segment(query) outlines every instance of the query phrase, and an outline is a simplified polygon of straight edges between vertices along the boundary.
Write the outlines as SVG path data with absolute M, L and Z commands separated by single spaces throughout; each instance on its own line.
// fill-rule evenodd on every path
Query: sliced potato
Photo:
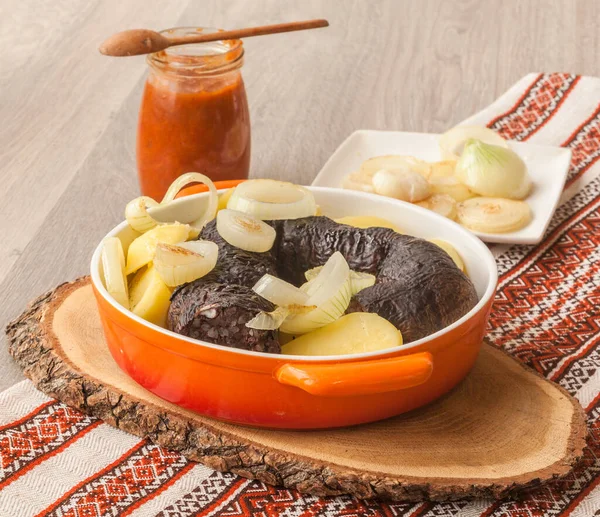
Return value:
M 323 355 L 354 354 L 368 352 L 401 346 L 403 341 L 400 331 L 393 325 L 385 319 L 376 314 L 370 313 L 352 313 L 344 316 L 334 322 L 314 331 L 305 334 L 289 342 L 282 347 L 282 353 L 294 355 Z
M 433 177 L 429 180 L 431 187 L 432 194 L 445 194 L 450 196 L 459 202 L 475 197 L 477 195 L 456 178 L 451 176 L 449 177 Z
M 452 159 L 431 163 L 431 173 L 428 179 L 446 177 L 450 177 L 454 176 L 457 162 L 456 160 L 450 160 Z
M 374 189 L 376 193 L 382 195 L 409 202 L 416 202 L 424 200 L 431 195 L 431 190 L 428 181 L 420 174 L 408 168 L 401 168 L 399 169 L 382 169 L 376 172 L 372 179 Z
M 368 159 L 361 165 L 360 172 L 366 176 L 371 177 L 377 172 L 382 169 L 386 169 L 390 170 L 397 169 L 403 169 L 407 168 L 422 175 L 426 180 L 429 177 L 431 170 L 430 164 L 424 161 L 411 156 L 389 155 L 384 156 L 379 156 Z
M 178 223 L 160 225 L 148 231 L 133 241 L 128 248 L 126 272 L 127 275 L 133 273 L 149 263 L 153 259 L 156 249 L 157 243 L 162 242 L 168 244 L 175 244 L 187 240 L 190 236 L 190 226 Z
M 531 219 L 531 211 L 527 202 L 500 198 L 477 197 L 458 204 L 458 221 L 466 227 L 472 230 L 487 233 L 503 233 L 515 231 L 521 229 L 529 223 Z
M 427 199 L 416 204 L 419 206 L 426 208 L 452 220 L 456 219 L 457 211 L 457 204 L 454 198 L 453 198 L 447 194 L 434 194 Z
M 466 270 L 464 262 L 453 245 L 446 241 L 441 239 L 433 238 L 428 241 L 436 245 L 445 251 L 452 259 L 456 265 L 461 271 L 465 272 Z
M 347 216 L 334 220 L 340 224 L 344 224 L 358 228 L 382 227 L 391 229 L 399 233 L 403 233 L 399 227 L 386 219 L 375 216 Z
M 129 302 L 127 280 L 125 274 L 125 261 L 123 249 L 120 239 L 113 237 L 109 237 L 104 240 L 101 256 L 103 269 L 105 286 L 110 295 L 120 304 L 126 308 L 129 308 Z
M 296 339 L 298 337 L 291 334 L 288 334 L 280 331 L 278 334 L 278 338 L 280 343 L 282 346 Z
M 371 177 L 367 175 L 360 172 L 355 172 L 348 174 L 344 179 L 342 183 L 342 188 L 346 189 L 355 190 L 361 191 L 369 193 L 374 193 L 374 188 L 372 182 Z
M 150 322 L 166 328 L 167 314 L 170 304 L 171 291 L 162 280 L 152 265 L 138 271 L 131 281 L 129 288 L 129 302 L 132 312 L 138 316 Z

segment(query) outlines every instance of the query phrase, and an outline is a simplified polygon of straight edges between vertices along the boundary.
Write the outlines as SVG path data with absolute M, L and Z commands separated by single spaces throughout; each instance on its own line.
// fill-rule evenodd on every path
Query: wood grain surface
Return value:
M 587 432 L 585 415 L 579 403 L 562 388 L 523 366 L 515 359 L 485 343 L 471 374 L 447 395 L 429 405 L 397 417 L 353 427 L 310 431 L 269 430 L 228 424 L 202 416 L 165 401 L 140 386 L 117 366 L 106 344 L 89 277 L 84 277 L 48 292 L 8 327 L 10 353 L 40 391 L 122 430 L 143 437 L 215 469 L 320 496 L 348 494 L 362 498 L 379 498 L 397 501 L 450 500 L 479 497 L 494 498 L 517 495 L 523 488 L 536 486 L 567 474 L 582 455 Z
M 309 183 L 336 147 L 356 128 L 420 131 L 442 131 L 485 106 L 526 73 L 559 71 L 598 75 L 600 1 L 592 0 L 311 0 L 228 0 L 169 0 L 4 0 L 0 1 L 0 211 L 0 326 L 19 314 L 31 299 L 61 282 L 86 273 L 91 252 L 106 231 L 122 219 L 124 203 L 137 194 L 134 151 L 136 120 L 146 66 L 144 57 L 113 59 L 101 56 L 95 48 L 112 32 L 141 27 L 160 29 L 170 26 L 193 25 L 232 28 L 314 18 L 327 18 L 332 26 L 309 34 L 285 34 L 247 40 L 244 73 L 250 104 L 253 136 L 252 175 Z M 23 378 L 8 355 L 4 333 L 0 338 L 0 391 Z

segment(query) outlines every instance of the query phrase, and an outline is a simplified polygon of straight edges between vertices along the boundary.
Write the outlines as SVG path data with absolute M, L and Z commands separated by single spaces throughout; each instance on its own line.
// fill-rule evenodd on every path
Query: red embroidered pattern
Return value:
M 560 107 L 579 80 L 579 76 L 568 74 L 541 74 L 527 92 L 511 110 L 491 121 L 488 125 L 506 139 L 517 140 L 525 140 L 531 136 L 547 122 Z

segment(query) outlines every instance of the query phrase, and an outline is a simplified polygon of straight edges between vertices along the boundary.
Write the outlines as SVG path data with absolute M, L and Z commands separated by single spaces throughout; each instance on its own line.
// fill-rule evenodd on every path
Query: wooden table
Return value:
M 0 326 L 19 314 L 30 299 L 59 283 L 87 273 L 91 253 L 104 233 L 122 219 L 125 203 L 137 194 L 134 156 L 136 119 L 146 66 L 143 58 L 110 59 L 99 55 L 95 47 L 112 32 L 135 27 L 164 28 L 168 26 L 199 25 L 230 28 L 312 18 L 328 18 L 332 27 L 309 33 L 272 36 L 247 40 L 244 72 L 253 123 L 252 175 L 309 183 L 332 152 L 349 133 L 358 128 L 440 132 L 490 103 L 522 75 L 534 71 L 565 71 L 597 76 L 600 44 L 596 23 L 600 16 L 600 3 L 595 0 L 468 0 L 380 0 L 360 1 L 204 0 L 172 0 L 168 3 L 155 0 L 2 0 L 0 7 L 0 188 Z M 4 334 L 0 344 L 0 391 L 23 378 L 7 352 Z

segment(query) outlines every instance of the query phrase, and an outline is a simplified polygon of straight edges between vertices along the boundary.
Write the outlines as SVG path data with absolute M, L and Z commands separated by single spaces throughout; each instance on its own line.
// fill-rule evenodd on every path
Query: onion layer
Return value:
M 127 309 L 129 308 L 129 299 L 127 281 L 125 274 L 125 261 L 123 249 L 120 239 L 113 237 L 109 237 L 104 240 L 101 256 L 105 286 L 110 295 L 120 304 Z
M 143 233 L 157 226 L 157 221 L 147 212 L 147 208 L 155 207 L 160 205 L 153 199 L 146 196 L 141 196 L 131 201 L 126 205 L 125 216 L 128 223 L 133 229 L 141 233 Z
M 309 295 L 300 289 L 289 283 L 274 276 L 269 274 L 264 274 L 252 288 L 254 292 L 258 294 L 275 305 L 290 308 L 296 306 L 303 306 L 308 305 Z
M 199 234 L 199 232 L 206 223 L 214 218 L 217 211 L 218 203 L 218 194 L 214 183 L 206 176 L 202 174 L 194 172 L 190 172 L 179 176 L 170 186 L 160 204 L 161 205 L 166 205 L 173 201 L 178 192 L 187 185 L 191 183 L 201 183 L 206 185 L 209 190 L 209 201 L 206 209 L 202 215 L 190 225 L 196 229 L 196 234 Z M 126 207 L 125 216 L 131 227 L 135 230 L 143 233 L 155 227 L 159 224 L 147 211 L 147 208 L 153 208 L 160 205 L 155 200 L 146 196 L 142 196 L 135 199 L 128 203 Z
M 260 311 L 256 316 L 246 323 L 246 327 L 259 330 L 274 330 L 278 329 L 289 314 L 290 310 L 284 307 L 279 307 L 271 312 Z
M 376 280 L 375 275 L 362 272 L 350 271 L 349 277 L 351 288 L 351 296 L 353 296 L 362 290 L 375 284 Z M 309 282 L 316 278 L 324 266 L 319 266 L 305 271 L 305 279 Z
M 275 229 L 262 221 L 244 213 L 235 210 L 227 209 L 218 211 L 216 224 L 218 233 L 231 245 L 246 251 L 255 252 L 265 252 L 271 249 L 274 243 L 276 236 Z
M 249 214 L 262 220 L 296 219 L 315 215 L 317 210 L 315 199 L 311 192 L 305 188 L 291 183 L 266 179 L 258 179 L 244 182 L 236 187 L 227 204 L 227 208 Z
M 340 318 L 345 312 L 349 305 L 352 294 L 352 289 L 350 279 L 350 271 L 347 263 L 341 253 L 335 252 L 314 278 L 302 286 L 301 290 L 306 292 L 310 296 L 306 304 L 317 306 L 312 310 L 299 314 L 291 314 L 282 324 L 280 328 L 283 332 L 296 335 L 303 334 L 324 326 Z
M 158 274 L 167 286 L 172 287 L 193 281 L 204 276 L 214 269 L 218 256 L 218 245 L 211 241 L 196 240 L 175 245 L 163 243 L 158 243 L 153 263 Z

